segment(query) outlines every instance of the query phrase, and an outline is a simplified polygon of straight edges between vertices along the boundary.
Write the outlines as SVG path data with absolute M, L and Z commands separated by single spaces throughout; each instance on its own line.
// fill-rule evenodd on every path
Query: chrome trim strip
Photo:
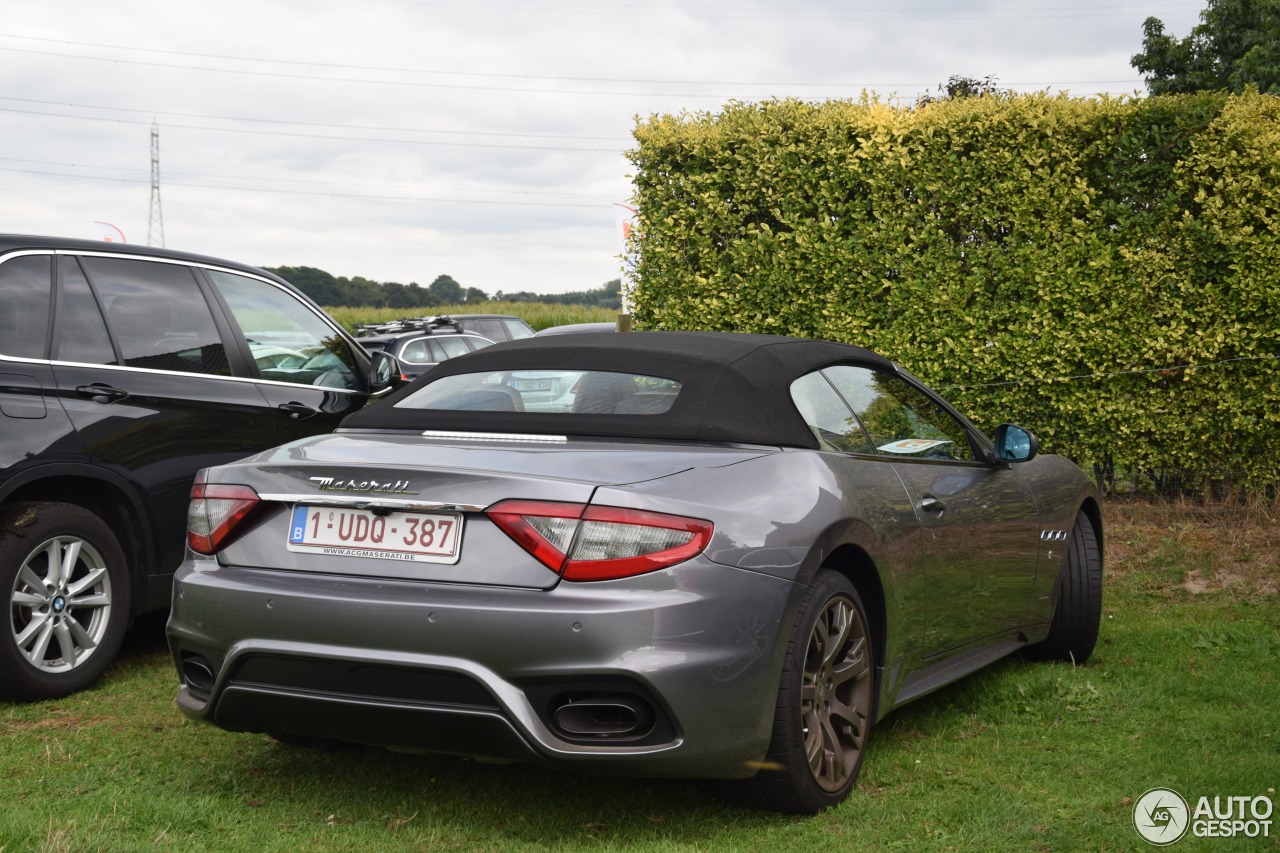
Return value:
M 314 506 L 353 507 L 363 509 L 374 507 L 403 511 L 482 512 L 488 505 L 483 505 L 430 501 L 393 499 L 387 498 L 371 498 L 355 493 L 349 496 L 339 497 L 322 497 L 312 494 L 285 493 L 277 494 L 263 493 L 259 495 L 260 500 Z
M 100 364 L 29 358 L 0 354 L 0 362 L 9 361 L 44 365 L 113 370 L 136 373 L 154 374 L 159 376 L 203 378 L 225 381 L 268 385 L 289 388 L 307 388 L 327 392 L 350 394 L 369 394 L 365 391 L 325 386 L 311 385 L 249 377 L 231 376 L 183 371 L 170 371 L 110 364 Z

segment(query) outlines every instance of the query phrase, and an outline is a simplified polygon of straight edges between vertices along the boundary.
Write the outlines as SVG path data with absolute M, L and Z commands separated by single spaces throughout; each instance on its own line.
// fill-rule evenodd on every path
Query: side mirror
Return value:
M 1026 429 L 1010 423 L 1003 423 L 996 429 L 995 436 L 996 457 L 999 461 L 1008 462 L 1025 462 L 1035 457 L 1039 452 L 1039 443 L 1033 433 Z
M 389 354 L 382 350 L 375 350 L 371 353 L 370 382 L 371 393 L 377 394 L 399 385 L 401 377 L 401 369 L 397 359 Z

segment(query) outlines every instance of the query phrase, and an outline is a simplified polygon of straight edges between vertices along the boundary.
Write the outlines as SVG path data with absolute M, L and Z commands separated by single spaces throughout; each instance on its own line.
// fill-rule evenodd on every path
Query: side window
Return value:
M 806 375 L 792 383 L 790 390 L 792 399 L 801 415 L 819 442 L 820 448 L 828 451 L 858 453 L 875 453 L 874 449 L 849 408 L 828 381 L 818 371 Z
M 462 338 L 454 337 L 441 337 L 432 340 L 442 349 L 444 356 L 444 360 L 468 353 L 470 350 L 466 343 Z
M 400 359 L 408 363 L 417 364 L 429 363 L 430 361 L 426 339 L 415 339 L 407 344 L 401 351 L 400 355 Z
M 480 319 L 468 321 L 480 335 L 494 341 L 499 341 L 506 340 L 508 337 L 500 321 L 493 319 Z
M 67 258 L 62 265 L 62 287 L 58 307 L 58 340 L 53 358 L 61 361 L 94 364 L 117 364 L 116 358 L 99 305 L 78 263 L 73 259 Z
M 465 340 L 473 352 L 484 348 L 493 345 L 493 341 L 479 337 L 469 336 Z
M 116 337 L 125 365 L 158 370 L 219 375 L 230 375 L 230 369 L 224 346 L 209 308 L 190 268 L 184 265 L 108 257 L 82 257 L 81 263 L 105 308 L 109 327 Z
M 963 460 L 974 460 L 967 431 L 960 422 L 918 390 L 897 376 L 857 366 L 839 365 L 822 371 L 849 404 L 867 431 L 877 453 L 897 457 L 936 458 Z
M 508 337 L 513 340 L 532 337 L 533 333 L 525 324 L 514 320 L 504 320 L 502 323 L 506 330 Z
M 0 264 L 0 319 L 0 354 L 29 358 L 46 358 L 46 342 L 49 320 L 50 297 L 52 281 L 52 256 L 18 256 Z
M 243 332 L 261 378 L 270 380 L 351 390 L 363 390 L 356 361 L 346 340 L 322 318 L 290 293 L 267 282 L 223 271 L 207 270 Z

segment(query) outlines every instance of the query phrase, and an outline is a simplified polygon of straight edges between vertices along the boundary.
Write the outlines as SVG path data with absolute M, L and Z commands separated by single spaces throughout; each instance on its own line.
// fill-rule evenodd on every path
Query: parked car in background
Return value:
M 536 336 L 548 336 L 566 334 L 572 334 L 588 332 L 610 332 L 617 331 L 617 323 L 612 321 L 592 322 L 569 324 L 549 327 L 536 332 Z
M 496 342 L 521 339 L 532 337 L 535 333 L 532 327 L 524 320 L 512 315 L 490 314 L 451 314 L 451 319 L 458 321 L 464 331 L 475 333 Z
M 400 365 L 402 380 L 407 381 L 418 378 L 438 364 L 451 358 L 491 346 L 495 342 L 483 336 L 463 332 L 460 323 L 451 317 L 437 317 L 409 319 L 383 324 L 373 324 L 356 326 L 360 344 L 369 350 L 381 350 L 395 357 Z
M 888 712 L 1022 648 L 1042 657 L 1084 663 L 1094 648 L 1101 614 L 1102 536 L 1099 496 L 1086 474 L 1067 459 L 1042 453 L 1030 431 L 1005 423 L 989 438 L 897 364 L 862 348 L 804 339 L 717 333 L 583 334 L 506 343 L 445 363 L 417 382 L 344 420 L 339 430 L 201 472 L 192 493 L 187 559 L 178 575 L 168 637 L 181 682 L 177 703 L 187 715 L 231 730 L 266 732 L 290 742 L 340 741 L 619 774 L 722 779 L 748 805 L 808 814 L 842 802 L 859 774 L 871 726 Z M 558 376 L 575 389 L 568 407 L 550 393 Z
M 173 573 L 182 561 L 187 500 L 196 471 L 301 437 L 326 432 L 388 387 L 398 368 L 386 354 L 372 357 L 308 298 L 272 273 L 229 261 L 148 247 L 43 237 L 0 235 L 0 590 L 7 615 L 0 630 L 0 699 L 35 700 L 67 695 L 95 681 L 110 663 L 133 616 L 169 607 Z

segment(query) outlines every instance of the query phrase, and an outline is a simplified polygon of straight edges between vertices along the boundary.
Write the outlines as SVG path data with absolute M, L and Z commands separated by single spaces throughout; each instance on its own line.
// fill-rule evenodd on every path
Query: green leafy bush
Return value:
M 907 109 L 873 101 L 730 103 L 717 113 L 654 116 L 637 124 L 632 159 L 641 227 L 634 247 L 634 311 L 645 328 L 714 329 L 801 335 L 856 343 L 883 352 L 941 390 L 985 428 L 1010 419 L 1033 427 L 1045 445 L 1108 472 L 1142 471 L 1157 489 L 1173 471 L 1184 485 L 1274 488 L 1280 452 L 1280 98 L 1248 92 L 1098 100 L 1041 95 L 946 99 Z

